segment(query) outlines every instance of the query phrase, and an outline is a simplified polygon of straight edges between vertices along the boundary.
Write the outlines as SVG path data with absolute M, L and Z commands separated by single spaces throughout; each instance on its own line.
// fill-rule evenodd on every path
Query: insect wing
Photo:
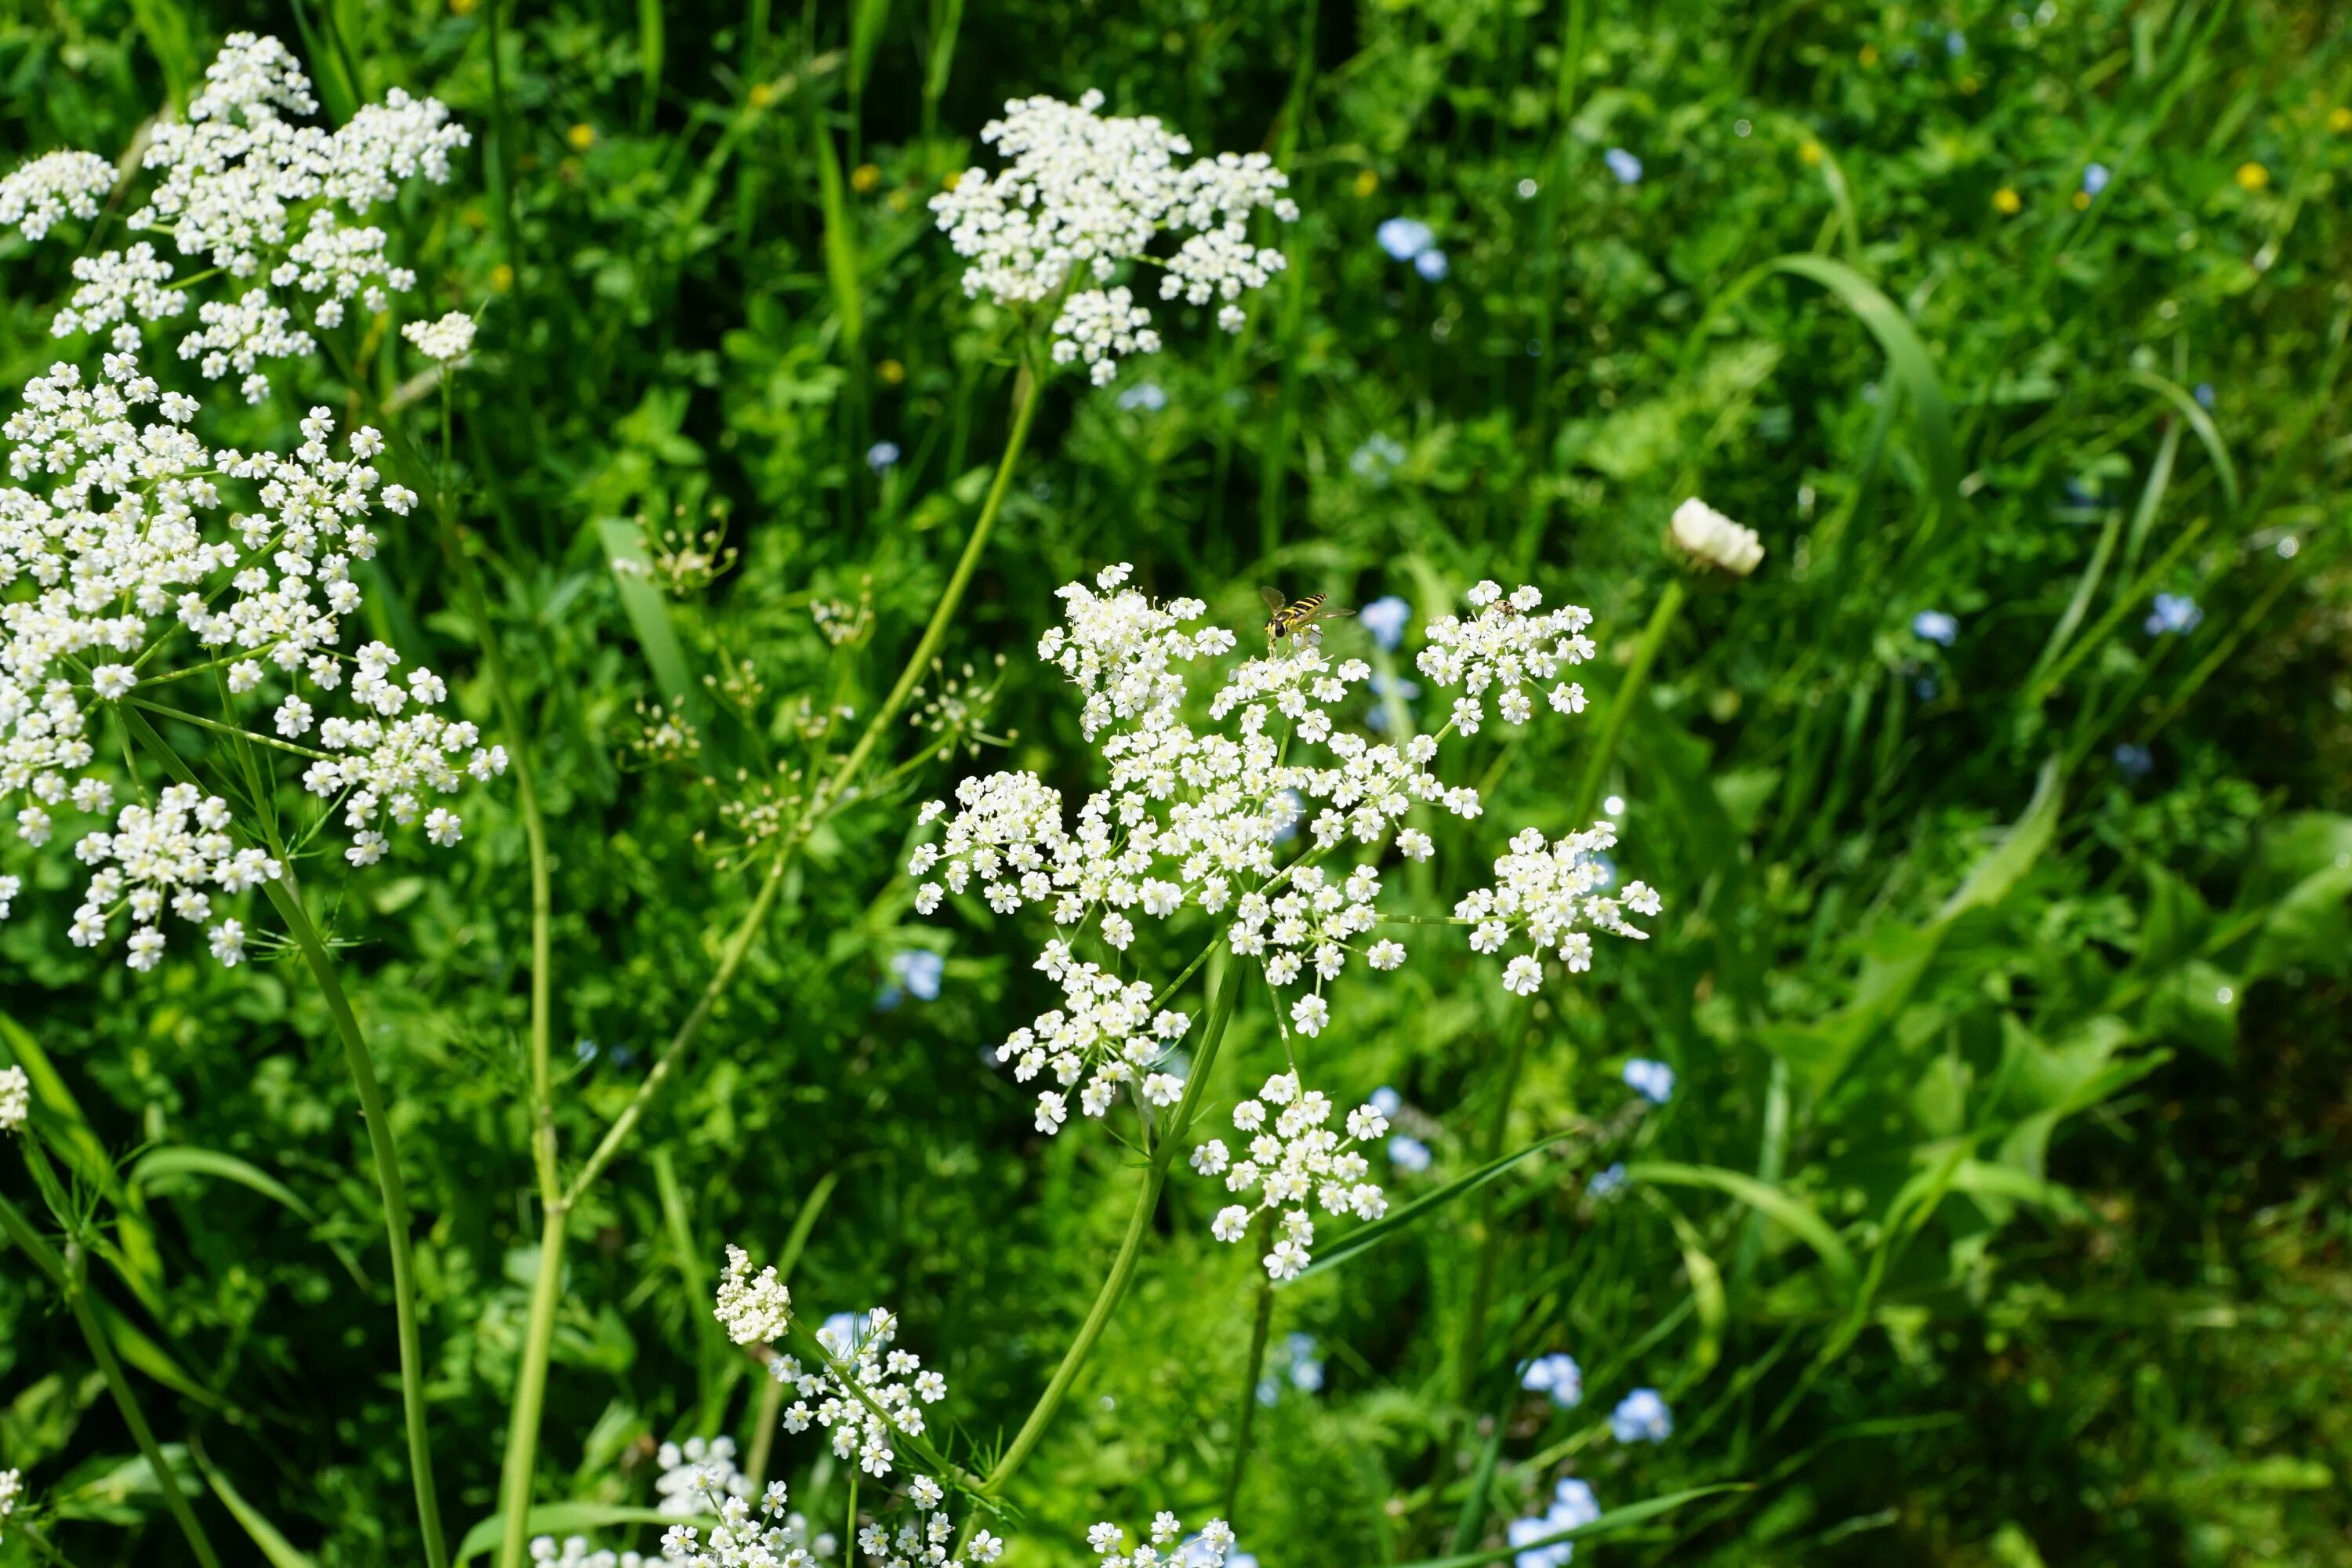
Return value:
M 1277 615 L 1286 608 L 1287 602 L 1286 596 L 1278 590 L 1270 586 L 1261 586 L 1259 593 L 1262 600 L 1269 611 Z

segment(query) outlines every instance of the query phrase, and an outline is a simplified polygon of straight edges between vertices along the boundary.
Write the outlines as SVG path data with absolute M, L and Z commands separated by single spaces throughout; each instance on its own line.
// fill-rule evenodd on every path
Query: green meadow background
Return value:
M 985 1450 L 1021 1420 L 1092 1296 L 1133 1192 L 1127 1154 L 1100 1128 L 1046 1141 L 988 1052 L 1046 1003 L 1019 923 L 914 914 L 902 869 L 914 807 L 965 771 L 1034 767 L 1069 793 L 1091 784 L 1066 689 L 1031 657 L 1053 588 L 1131 561 L 1151 591 L 1194 595 L 1247 637 L 1259 586 L 1410 601 L 1418 624 L 1490 575 L 1592 607 L 1594 710 L 1483 740 L 1488 816 L 1454 829 L 1432 909 L 1486 879 L 1482 859 L 1521 823 L 1560 832 L 1583 773 L 1621 803 L 1625 873 L 1667 898 L 1647 944 L 1609 943 L 1592 973 L 1508 998 L 1459 944 L 1427 942 L 1403 974 L 1335 991 L 1316 1080 L 1347 1104 L 1386 1085 L 1429 1171 L 1400 1173 L 1400 1204 L 1557 1132 L 1570 1135 L 1346 1264 L 1275 1293 L 1267 1403 L 1246 1386 L 1257 1269 L 1206 1233 L 1223 1193 L 1173 1178 L 1134 1288 L 1050 1435 L 1009 1492 L 1011 1565 L 1081 1563 L 1086 1524 L 1222 1508 L 1237 1426 L 1255 1409 L 1234 1523 L 1263 1568 L 1400 1563 L 1479 1551 L 1575 1473 L 1609 1506 L 1736 1483 L 1579 1549 L 1594 1563 L 2352 1564 L 2352 16 L 2341 4 L 1871 5 L 1811 0 L 14 1 L 0 20 L 0 153 L 112 155 L 168 100 L 184 101 L 220 37 L 277 32 L 309 61 L 328 117 L 402 85 L 441 97 L 474 147 L 446 187 L 417 189 L 386 219 L 424 280 L 413 314 L 479 310 L 476 362 L 457 380 L 453 452 L 549 820 L 560 1130 L 576 1153 L 616 1114 L 707 979 L 753 893 L 720 814 L 829 706 L 870 707 L 912 647 L 971 527 L 1006 432 L 1013 377 L 1002 314 L 967 299 L 925 205 L 1009 95 L 1106 94 L 1204 149 L 1265 149 L 1304 209 L 1237 339 L 1182 312 L 1165 353 L 1048 386 L 994 536 L 944 655 L 996 687 L 988 729 L 1009 743 L 915 768 L 808 845 L 692 1055 L 573 1220 L 536 1495 L 646 1506 L 656 1443 L 728 1432 L 749 1447 L 758 1370 L 724 1342 L 708 1308 L 722 1245 L 768 1258 L 799 1228 L 794 1298 L 812 1311 L 893 1307 L 908 1343 L 949 1375 L 958 1442 Z M 298 965 L 220 970 L 184 948 L 146 977 L 69 944 L 53 859 L 0 928 L 0 1059 L 35 1065 L 80 1200 L 138 1275 L 94 1279 L 194 1505 L 233 1561 L 263 1550 L 224 1500 L 333 1566 L 417 1563 L 380 1206 L 326 1011 Z M 407 1159 L 436 1457 L 453 1540 L 493 1513 L 528 1303 L 539 1269 L 524 1040 L 529 879 L 512 789 L 475 791 L 457 849 L 410 852 L 334 891 L 343 955 Z M 19 1249 L 0 1250 L 0 1463 L 55 1510 L 46 1534 L 77 1565 L 191 1562 L 72 1320 Z M 404 647 L 488 724 L 477 633 L 430 530 L 391 528 L 372 591 Z M 67 253 L 0 240 L 0 357 L 13 390 L 50 355 Z M 1761 533 L 1752 579 L 1699 581 L 1668 559 L 1673 508 L 1698 494 Z M 665 595 L 614 557 L 723 524 L 726 567 Z M 814 1436 L 776 1440 L 796 1505 L 836 1520 L 845 1479 Z M 1279 1060 L 1261 993 L 1219 1061 L 1227 1104 Z M 1637 1385 L 1662 1391 L 1675 1436 L 1654 1447 L 1608 1440 L 1605 1415 Z M 297 397 L 358 406 L 322 366 L 292 373 L 247 439 L 288 439 Z M 1582 1363 L 1574 1410 L 1518 1391 L 1512 1369 L 1552 1351 Z M 1671 1104 L 1633 1118 L 1616 1073 L 1629 1056 L 1679 1075 Z M 646 710 L 677 704 L 702 720 L 705 752 L 648 752 Z M 394 403 L 414 360 L 361 342 L 354 377 Z M 1376 238 L 1384 220 L 1426 223 L 1444 258 L 1417 268 Z M 871 626 L 836 647 L 812 605 L 870 603 Z M 719 678 L 758 679 L 760 724 L 731 724 Z M 937 997 L 909 995 L 893 957 L 944 959 Z M 0 1194 L 40 1213 L 14 1150 Z M 1585 1184 L 1613 1162 L 1635 1178 L 1612 1197 Z M 433 398 L 413 404 L 419 441 L 437 439 Z

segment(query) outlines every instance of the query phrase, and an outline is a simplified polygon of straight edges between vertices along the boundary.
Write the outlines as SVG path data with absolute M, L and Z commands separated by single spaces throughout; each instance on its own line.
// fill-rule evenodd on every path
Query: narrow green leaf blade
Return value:
M 1842 1281 L 1851 1284 L 1859 1277 L 1856 1263 L 1849 1246 L 1811 1205 L 1780 1187 L 1748 1173 L 1719 1167 L 1694 1165 L 1667 1162 L 1644 1162 L 1627 1166 L 1627 1179 L 1658 1185 L 1711 1188 L 1743 1202 L 1803 1239 Z
M 624 609 L 639 641 L 656 684 L 659 700 L 698 724 L 701 721 L 699 689 L 690 676 L 684 651 L 670 619 L 667 605 L 652 582 L 651 568 L 637 525 L 625 518 L 604 518 L 595 524 L 613 571 L 614 579 Z
M 1746 1483 L 1724 1483 L 1685 1490 L 1609 1511 L 1587 1524 L 1536 1541 L 1403 1564 L 1401 1568 L 1474 1568 L 1516 1556 L 1518 1552 L 1558 1544 L 1584 1541 L 1623 1531 L 1689 1502 L 1711 1496 L 1751 1489 Z
M 1545 1148 L 1574 1134 L 1565 1131 L 1549 1136 L 1479 1168 L 1351 1233 L 1320 1253 L 1313 1264 L 1298 1277 L 1302 1279 L 1328 1269 L 1391 1238 L 1398 1232 L 1494 1180 L 1512 1166 Z

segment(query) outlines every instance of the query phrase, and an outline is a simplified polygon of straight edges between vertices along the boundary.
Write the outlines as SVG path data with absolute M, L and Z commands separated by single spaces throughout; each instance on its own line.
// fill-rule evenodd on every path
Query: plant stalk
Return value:
M 1040 396 L 1041 379 L 1026 365 L 1016 374 L 1012 429 L 978 520 L 923 635 L 890 691 L 851 751 L 846 754 L 811 807 L 812 818 L 841 799 L 903 707 L 946 637 L 949 626 L 983 553 L 1010 487 L 1011 479 L 1030 432 Z
M 165 1503 L 203 1568 L 219 1568 L 219 1560 L 180 1487 L 178 1474 L 165 1460 L 152 1429 L 87 1296 L 87 1257 L 79 1243 L 68 1243 L 65 1249 L 67 1300 L 118 1408 L 163 1494 Z
M 280 878 L 262 884 L 313 973 L 335 1024 L 362 1107 L 385 1215 L 391 1258 L 401 1367 L 402 1394 L 414 1487 L 428 1568 L 446 1568 L 448 1559 L 433 1474 L 423 1384 L 423 1360 L 416 1312 L 409 1212 L 389 1114 L 365 1043 L 329 952 L 308 914 L 289 866 Z
M 1224 1495 L 1223 1517 L 1230 1523 L 1237 1518 L 1238 1501 L 1250 1455 L 1257 1402 L 1257 1391 L 1269 1338 L 1275 1290 L 1272 1276 L 1262 1271 L 1256 1284 L 1251 1347 L 1242 1386 L 1234 1450 Z M 1271 1213 L 1257 1226 L 1256 1244 L 1262 1254 L 1271 1240 Z
M 527 1555 L 530 1503 L 556 1319 L 562 1298 L 562 1282 L 570 1209 L 560 1196 L 545 1205 L 542 1241 L 530 1300 L 524 1349 L 510 1419 L 500 1481 L 501 1533 L 499 1553 L 500 1568 L 520 1568 Z
M 1133 1274 L 1173 1154 L 1184 1141 L 1234 1008 L 1243 977 L 1237 966 L 1227 969 L 1219 981 L 1201 1047 L 1174 1115 L 1147 1165 L 1145 1180 L 1119 1249 L 1087 1317 L 1047 1385 L 1011 1444 L 985 1479 L 982 1495 L 997 1496 L 1032 1453 L 1094 1348 Z

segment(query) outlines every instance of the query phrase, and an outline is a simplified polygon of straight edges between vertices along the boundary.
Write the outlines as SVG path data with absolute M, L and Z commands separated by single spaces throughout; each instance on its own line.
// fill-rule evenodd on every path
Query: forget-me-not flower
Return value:
M 1418 1174 L 1428 1171 L 1433 1160 L 1433 1152 L 1426 1143 L 1408 1134 L 1400 1132 L 1391 1135 L 1386 1148 L 1391 1163 L 1396 1170 L 1408 1174 Z
M 2147 747 L 2134 742 L 2123 742 L 2115 747 L 2111 756 L 2116 765 L 2127 780 L 2136 782 L 2147 776 L 2153 767 L 2153 755 Z
M 1603 159 L 1610 171 L 1621 184 L 1629 185 L 1638 184 L 1643 177 L 1643 168 L 1641 158 L 1622 148 L 1611 148 L 1604 153 Z
M 1442 280 L 1446 277 L 1449 270 L 1448 258 L 1443 249 L 1432 247 L 1421 252 L 1413 260 L 1415 269 L 1423 279 L 1433 282 Z
M 2105 165 L 2095 162 L 2087 165 L 2083 173 L 2081 189 L 2084 195 L 2095 197 L 2101 194 L 2110 182 L 2111 173 Z
M 1625 1396 L 1613 1410 L 1609 1421 L 1613 1437 L 1622 1445 L 1640 1441 L 1663 1442 L 1673 1433 L 1672 1415 L 1659 1393 L 1654 1388 L 1638 1388 Z
M 2160 593 L 2155 596 L 2151 612 L 2145 624 L 2146 632 L 2152 637 L 2186 633 L 2192 630 L 2202 621 L 2202 610 L 2190 595 Z
M 1384 220 L 1376 230 L 1376 241 L 1381 249 L 1393 259 L 1402 262 L 1413 260 L 1434 244 L 1434 233 L 1428 225 L 1416 219 L 1399 216 Z
M 1675 1080 L 1674 1070 L 1662 1061 L 1633 1058 L 1625 1063 L 1622 1072 L 1623 1082 L 1654 1103 L 1664 1104 L 1671 1099 Z
M 1400 595 L 1387 595 L 1368 604 L 1359 613 L 1359 620 L 1382 649 L 1393 652 L 1400 647 L 1405 628 L 1412 616 L 1412 605 Z
M 1588 1196 L 1597 1201 L 1612 1197 L 1622 1191 L 1627 1184 L 1626 1168 L 1622 1163 L 1614 1163 L 1591 1178 L 1587 1183 L 1586 1191 Z
M 866 459 L 870 469 L 877 475 L 883 474 L 898 465 L 901 457 L 900 449 L 893 441 L 877 441 L 869 447 Z
M 1158 412 L 1165 408 L 1168 400 L 1165 392 L 1157 383 L 1147 381 L 1132 385 L 1121 391 L 1117 399 L 1118 405 L 1122 409 Z
M 1958 620 L 1948 613 L 1937 610 L 1922 610 L 1916 615 L 1911 625 L 1914 636 L 1948 648 L 1955 643 L 1958 628 Z
M 1559 1408 L 1571 1408 L 1580 1402 L 1582 1390 L 1580 1368 L 1572 1357 L 1564 1352 L 1551 1352 L 1524 1363 L 1520 1369 L 1520 1385 L 1524 1391 L 1545 1393 Z

